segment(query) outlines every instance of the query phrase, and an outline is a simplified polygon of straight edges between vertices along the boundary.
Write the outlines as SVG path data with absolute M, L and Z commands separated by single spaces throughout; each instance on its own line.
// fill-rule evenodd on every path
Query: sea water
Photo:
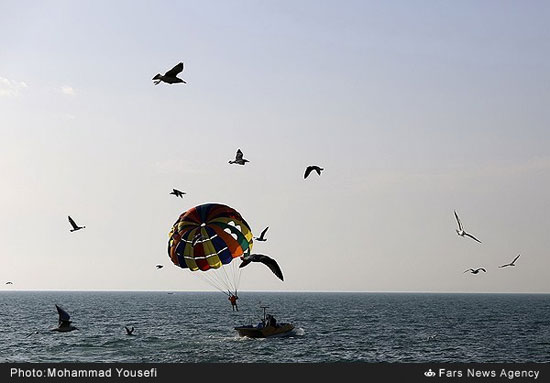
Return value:
M 205 362 L 209 363 L 228 362 L 306 363 L 321 362 L 550 362 L 550 295 L 540 294 L 307 293 L 240 292 L 239 311 L 233 311 L 227 297 L 219 292 L 0 292 L 0 362 L 115 362 L 126 363 Z M 245 324 L 257 324 L 262 316 L 261 306 L 269 306 L 268 311 L 280 322 L 291 322 L 297 328 L 285 337 L 253 339 L 239 337 L 233 327 Z M 49 331 L 57 326 L 56 303 L 68 311 L 74 324 L 80 330 L 67 333 Z M 127 336 L 124 326 L 135 327 L 134 335 Z

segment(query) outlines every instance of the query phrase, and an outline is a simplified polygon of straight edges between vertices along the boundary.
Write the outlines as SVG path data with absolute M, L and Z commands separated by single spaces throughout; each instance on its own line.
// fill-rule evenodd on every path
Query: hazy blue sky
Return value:
M 550 2 L 543 1 L 14 1 L 0 3 L 0 277 L 2 289 L 46 289 L 211 290 L 206 283 L 170 263 L 166 250 L 169 229 L 183 211 L 205 202 L 222 202 L 239 210 L 256 234 L 269 225 L 268 242 L 255 244 L 254 251 L 275 257 L 284 271 L 285 283 L 278 280 L 263 265 L 253 264 L 242 271 L 241 290 L 261 290 L 550 292 L 550 27 Z M 150 78 L 183 60 L 185 84 L 154 86 Z M 453 209 L 457 210 L 466 228 L 484 243 L 456 236 Z M 303 179 L 304 168 L 313 163 L 326 168 L 322 176 Z M 240 147 L 250 163 L 243 167 L 227 163 Z M 67 214 L 87 229 L 70 234 Z M 483 266 L 489 271 L 482 275 L 462 274 L 466 268 Z M 173 186 L 188 193 L 183 200 L 168 195 Z M 497 269 L 521 253 L 516 268 Z

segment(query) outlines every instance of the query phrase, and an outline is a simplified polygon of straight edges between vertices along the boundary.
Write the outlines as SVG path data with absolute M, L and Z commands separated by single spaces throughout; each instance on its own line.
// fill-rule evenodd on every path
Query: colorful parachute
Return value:
M 240 270 L 236 262 L 232 262 L 235 258 L 250 254 L 253 242 L 253 236 L 249 226 L 239 213 L 231 207 L 222 204 L 208 203 L 190 209 L 181 215 L 172 228 L 169 235 L 168 252 L 171 260 L 177 266 L 199 272 L 202 277 L 214 287 L 225 293 L 236 294 L 240 278 Z

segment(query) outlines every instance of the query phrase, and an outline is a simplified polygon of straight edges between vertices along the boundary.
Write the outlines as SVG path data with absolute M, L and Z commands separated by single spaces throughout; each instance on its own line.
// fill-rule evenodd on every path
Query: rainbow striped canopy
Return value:
M 188 268 L 193 271 L 199 270 L 203 271 L 220 268 L 222 265 L 229 264 L 233 259 L 251 252 L 253 241 L 253 236 L 249 226 L 239 213 L 231 207 L 216 203 L 206 203 L 192 208 L 180 215 L 179 219 L 175 222 L 169 234 L 168 252 L 171 260 L 175 265 L 184 268 Z

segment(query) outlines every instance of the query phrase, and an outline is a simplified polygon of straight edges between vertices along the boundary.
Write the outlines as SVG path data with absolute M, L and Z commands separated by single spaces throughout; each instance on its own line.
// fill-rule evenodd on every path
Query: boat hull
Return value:
M 259 338 L 263 338 L 275 336 L 281 336 L 288 333 L 294 329 L 294 325 L 287 323 L 282 323 L 275 327 L 271 326 L 267 326 L 262 328 L 251 326 L 245 326 L 235 327 L 235 329 L 241 337 Z

